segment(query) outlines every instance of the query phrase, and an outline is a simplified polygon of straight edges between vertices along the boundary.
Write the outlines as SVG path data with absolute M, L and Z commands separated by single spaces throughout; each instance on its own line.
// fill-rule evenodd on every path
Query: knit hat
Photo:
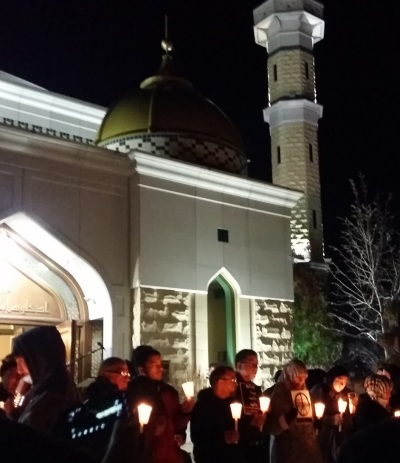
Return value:
M 364 388 L 368 394 L 373 400 L 377 400 L 383 397 L 387 391 L 393 389 L 393 385 L 392 381 L 383 375 L 378 375 L 374 374 L 367 377 L 364 382 Z

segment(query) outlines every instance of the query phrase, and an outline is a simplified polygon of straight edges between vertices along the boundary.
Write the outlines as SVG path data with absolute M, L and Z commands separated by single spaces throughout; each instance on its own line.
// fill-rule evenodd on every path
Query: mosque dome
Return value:
M 137 150 L 159 156 L 168 157 L 229 172 L 247 175 L 247 161 L 244 151 L 244 144 L 238 131 L 227 117 L 219 108 L 196 91 L 191 83 L 176 74 L 168 48 L 163 58 L 160 69 L 155 75 L 144 80 L 140 86 L 140 90 L 129 94 L 109 109 L 104 118 L 98 133 L 97 145 L 122 152 Z

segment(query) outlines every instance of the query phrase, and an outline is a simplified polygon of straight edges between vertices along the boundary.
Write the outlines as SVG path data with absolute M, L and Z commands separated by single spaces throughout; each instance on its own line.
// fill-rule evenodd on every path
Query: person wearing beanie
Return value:
M 368 427 L 382 422 L 391 417 L 389 402 L 393 388 L 393 382 L 385 375 L 374 374 L 367 377 L 364 382 L 365 394 L 360 395 L 358 404 L 354 419 L 355 423 L 355 430 L 359 431 Z
M 17 364 L 18 373 L 22 376 L 31 376 L 32 386 L 22 403 L 23 409 L 18 421 L 48 434 L 57 434 L 63 432 L 59 428 L 61 418 L 64 412 L 79 403 L 78 396 L 75 386 L 66 366 L 66 355 L 65 346 L 58 330 L 52 326 L 42 326 L 31 329 L 16 337 L 13 341 L 13 354 Z
M 333 367 L 328 371 L 324 382 L 316 385 L 311 389 L 310 393 L 314 403 L 321 402 L 325 405 L 324 414 L 319 424 L 320 430 L 319 429 L 318 439 L 324 461 L 324 463 L 335 463 L 341 446 L 343 442 L 350 434 L 352 430 L 352 423 L 348 405 L 345 412 L 342 416 L 338 408 L 338 400 L 343 398 L 348 404 L 348 396 L 349 390 L 347 387 L 347 383 L 349 375 L 348 371 L 343 367 L 338 365 Z

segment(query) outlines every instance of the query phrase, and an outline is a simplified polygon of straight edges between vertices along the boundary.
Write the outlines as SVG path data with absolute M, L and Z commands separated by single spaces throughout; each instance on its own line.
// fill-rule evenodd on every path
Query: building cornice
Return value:
M 254 31 L 256 43 L 266 48 L 268 53 L 272 53 L 281 48 L 297 46 L 312 50 L 314 45 L 324 37 L 323 5 L 313 0 L 269 0 L 255 9 L 253 14 L 254 20 Z
M 263 112 L 265 121 L 270 125 L 270 130 L 276 127 L 284 124 L 301 123 L 306 122 L 315 126 L 318 126 L 318 120 L 323 116 L 323 106 L 305 99 L 294 99 L 292 100 L 281 100 L 269 107 L 265 108 Z
M 205 168 L 180 161 L 172 160 L 151 155 L 136 151 L 130 154 L 131 159 L 135 161 L 137 172 L 141 175 L 187 185 L 191 186 L 195 188 L 200 188 L 259 202 L 292 209 L 302 196 L 302 192 L 297 191 L 275 186 L 264 182 L 253 180 L 236 175 Z
M 127 155 L 100 148 L 96 146 L 69 141 L 34 133 L 19 129 L 0 125 L 0 152 L 21 154 L 29 157 L 73 165 L 79 165 L 88 169 L 113 173 L 120 175 L 128 176 L 132 174 L 133 168 L 132 163 Z

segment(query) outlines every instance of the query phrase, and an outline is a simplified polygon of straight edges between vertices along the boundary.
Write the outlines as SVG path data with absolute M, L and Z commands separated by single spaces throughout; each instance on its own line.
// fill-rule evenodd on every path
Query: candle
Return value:
M 191 381 L 190 381 L 182 384 L 182 387 L 185 394 L 188 400 L 189 400 L 194 397 L 194 383 Z
M 152 407 L 146 404 L 142 403 L 140 404 L 139 404 L 137 408 L 138 410 L 140 429 L 140 433 L 144 433 L 143 432 L 144 425 L 148 424 L 150 416 L 152 409 Z
M 235 431 L 238 431 L 238 420 L 240 419 L 242 410 L 242 404 L 238 402 L 235 402 L 230 404 L 232 416 L 235 421 Z
M 325 404 L 321 402 L 316 402 L 314 406 L 315 410 L 315 414 L 317 419 L 321 419 L 323 417 L 325 408 Z
M 338 409 L 340 414 L 343 414 L 345 411 L 347 407 L 347 402 L 341 398 L 339 398 L 338 401 Z
M 339 398 L 338 401 L 338 409 L 340 414 L 341 422 L 342 420 L 343 414 L 345 411 L 347 407 L 347 402 L 341 398 Z M 341 432 L 341 428 L 342 426 L 340 422 L 339 428 L 339 432 Z
M 394 413 L 394 417 L 395 417 L 399 418 L 400 416 L 400 410 L 395 410 Z
M 268 411 L 270 403 L 270 398 L 266 396 L 260 396 L 259 398 L 260 408 L 262 412 L 262 413 L 266 413 Z
M 349 404 L 349 411 L 351 415 L 354 415 L 356 410 L 356 407 L 354 403 L 350 401 Z

